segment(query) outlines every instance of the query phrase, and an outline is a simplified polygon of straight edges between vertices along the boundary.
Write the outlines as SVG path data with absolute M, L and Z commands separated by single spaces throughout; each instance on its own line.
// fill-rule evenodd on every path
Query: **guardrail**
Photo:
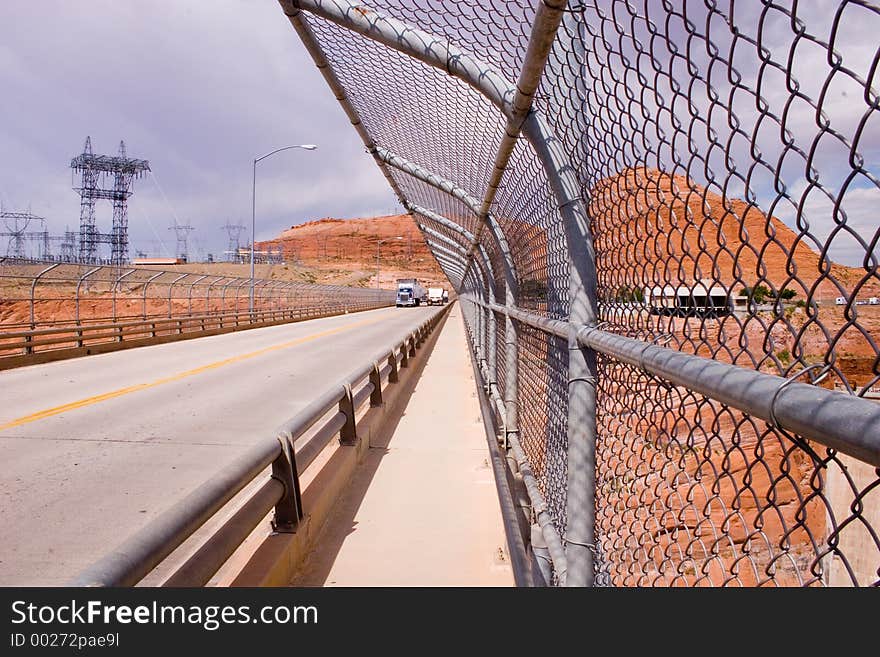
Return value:
M 114 550 L 83 571 L 70 582 L 70 586 L 132 586 L 139 582 L 229 503 L 249 484 L 260 485 L 234 511 L 164 582 L 164 586 L 200 586 L 206 584 L 274 507 L 271 525 L 275 532 L 294 533 L 307 510 L 303 508 L 299 479 L 338 435 L 339 446 L 355 446 L 359 440 L 357 428 L 358 413 L 368 404 L 370 408 L 381 407 L 391 385 L 400 383 L 402 373 L 450 308 L 451 304 L 437 309 L 427 320 L 392 346 L 366 361 L 307 405 L 279 428 L 274 438 L 262 440 Z
M 75 325 L 95 322 L 147 320 L 153 318 L 231 313 L 251 310 L 250 291 L 253 286 L 253 311 L 314 306 L 338 300 L 384 303 L 391 298 L 388 291 L 346 286 L 318 284 L 286 280 L 252 279 L 244 277 L 138 267 L 95 266 L 71 263 L 46 263 L 0 259 L 0 317 L 4 317 L 0 325 L 5 330 L 25 330 L 58 325 Z
M 256 280 L 254 311 L 248 310 L 251 279 L 115 267 L 95 267 L 58 263 L 49 265 L 0 261 L 0 309 L 8 318 L 0 323 L 0 370 L 22 365 L 155 343 L 390 306 L 395 298 L 394 291 L 276 281 Z M 26 320 L 7 319 L 24 313 Z
M 124 322 L 99 323 L 28 331 L 0 332 L 0 370 L 34 362 L 42 362 L 111 350 L 127 346 L 139 346 L 189 337 L 197 337 L 266 326 L 379 308 L 392 305 L 388 302 L 383 304 L 363 303 L 347 305 L 328 304 L 329 307 L 314 307 L 203 315 Z M 36 353 L 42 358 L 33 358 Z

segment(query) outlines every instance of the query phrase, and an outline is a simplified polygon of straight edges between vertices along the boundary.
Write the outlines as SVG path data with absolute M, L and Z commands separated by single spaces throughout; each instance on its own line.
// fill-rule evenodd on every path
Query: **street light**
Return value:
M 377 302 L 379 298 L 379 246 L 384 243 L 388 241 L 397 240 L 401 240 L 404 238 L 401 236 L 387 238 L 377 241 L 377 251 L 376 255 L 377 265 L 376 284 L 377 296 Z
M 252 212 L 252 224 L 250 258 L 250 296 L 249 309 L 250 313 L 254 313 L 254 290 L 255 268 L 254 251 L 255 253 L 255 198 L 256 176 L 256 167 L 257 163 L 273 155 L 282 151 L 298 148 L 311 151 L 315 150 L 318 146 L 311 144 L 306 144 L 302 145 L 293 145 L 279 148 L 253 160 Z

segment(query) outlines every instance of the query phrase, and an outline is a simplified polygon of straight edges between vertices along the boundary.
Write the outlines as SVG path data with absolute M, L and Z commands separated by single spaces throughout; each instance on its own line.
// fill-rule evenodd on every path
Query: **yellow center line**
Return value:
M 40 411 L 11 421 L 0 425 L 0 431 L 20 426 L 50 417 L 139 391 L 176 381 L 208 371 L 284 349 L 299 345 L 313 340 L 382 321 L 385 318 L 377 318 L 331 329 L 248 353 L 242 354 L 149 382 L 137 384 Z

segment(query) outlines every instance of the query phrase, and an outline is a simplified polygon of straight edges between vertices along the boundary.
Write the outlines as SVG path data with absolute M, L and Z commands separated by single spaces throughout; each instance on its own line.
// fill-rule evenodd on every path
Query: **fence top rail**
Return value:
M 855 395 L 798 382 L 793 377 L 785 378 L 678 351 L 592 327 L 576 327 L 579 344 L 638 367 L 670 382 L 724 403 L 736 409 L 767 421 L 773 426 L 807 437 L 880 468 L 880 404 Z M 544 317 L 525 310 L 482 301 L 470 295 L 463 295 L 466 300 L 562 338 L 568 337 L 569 322 Z

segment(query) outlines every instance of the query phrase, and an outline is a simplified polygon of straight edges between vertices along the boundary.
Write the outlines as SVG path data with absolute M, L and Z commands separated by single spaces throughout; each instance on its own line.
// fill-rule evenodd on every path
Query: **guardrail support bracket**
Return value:
M 370 403 L 371 407 L 381 407 L 383 403 L 382 382 L 378 362 L 374 362 L 369 377 L 369 381 L 373 386 L 373 390 L 370 397 Z
M 355 445 L 358 439 L 355 418 L 355 413 L 352 390 L 350 384 L 344 385 L 344 395 L 339 403 L 339 411 L 345 415 L 346 419 L 345 423 L 340 431 L 340 443 L 344 445 Z
M 272 464 L 272 478 L 281 482 L 286 492 L 276 505 L 272 525 L 273 531 L 280 533 L 295 533 L 303 516 L 301 492 L 298 477 L 295 454 L 288 439 L 284 437 L 278 438 L 282 451 Z

